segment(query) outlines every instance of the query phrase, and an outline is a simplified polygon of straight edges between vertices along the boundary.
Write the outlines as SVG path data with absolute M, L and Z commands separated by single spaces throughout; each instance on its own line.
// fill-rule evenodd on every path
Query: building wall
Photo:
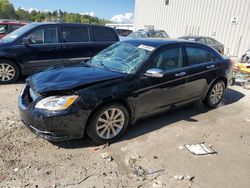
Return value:
M 248 49 L 250 49 L 250 0 L 135 0 L 135 22 L 134 24 L 135 30 L 142 29 L 149 26 L 154 26 L 155 29 L 163 29 L 173 38 L 185 35 L 197 35 L 210 36 L 216 39 L 225 45 L 225 53 L 234 56 L 240 56 Z M 169 1 L 168 5 L 165 4 Z

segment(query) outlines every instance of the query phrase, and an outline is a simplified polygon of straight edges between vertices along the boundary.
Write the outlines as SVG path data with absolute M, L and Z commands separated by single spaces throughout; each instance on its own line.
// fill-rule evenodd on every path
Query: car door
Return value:
M 210 50 L 206 48 L 190 45 L 186 45 L 185 47 L 186 55 L 188 66 L 188 71 L 187 69 L 188 74 L 186 86 L 186 94 L 189 99 L 198 99 L 202 97 L 207 90 L 209 85 L 213 80 L 216 76 L 216 68 L 217 70 L 216 58 L 215 58 Z
M 13 46 L 12 50 L 14 51 L 18 51 L 17 58 L 15 59 L 19 59 L 24 62 L 25 70 L 26 68 L 28 73 L 33 73 L 46 68 L 50 66 L 54 66 L 60 64 L 61 64 L 62 55 L 61 48 L 61 44 L 58 43 L 57 26 L 53 25 L 54 26 L 50 26 L 40 27 L 32 31 L 24 36 L 23 38 L 26 38 L 30 40 L 30 44 L 22 44 L 22 40 L 18 41 L 18 43 L 17 44 Z
M 152 58 L 150 64 L 141 76 L 139 85 L 138 97 L 136 103 L 136 109 L 137 113 L 141 116 L 165 110 L 178 103 L 186 100 L 185 91 L 185 81 L 187 74 L 185 65 L 185 61 L 183 57 L 183 49 L 179 44 L 178 46 L 168 47 L 164 48 L 155 54 Z M 152 68 L 157 68 L 163 70 L 164 74 L 163 77 L 160 78 L 145 76 L 145 71 Z
M 63 60 L 63 64 L 66 65 L 72 65 L 80 63 L 82 61 L 90 59 L 93 55 L 94 53 L 94 49 L 91 40 L 90 35 L 90 31 L 91 33 L 89 26 L 83 25 L 76 25 L 70 24 L 72 25 L 61 25 L 60 28 L 60 39 L 62 44 Z

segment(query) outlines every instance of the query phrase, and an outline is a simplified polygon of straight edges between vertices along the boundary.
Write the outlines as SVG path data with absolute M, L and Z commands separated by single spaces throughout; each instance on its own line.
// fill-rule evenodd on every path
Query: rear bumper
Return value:
M 42 99 L 38 99 L 30 103 L 26 102 L 29 94 L 29 90 L 26 85 L 26 87 L 19 97 L 18 103 L 20 116 L 22 121 L 32 132 L 41 137 L 50 141 L 63 141 L 76 139 L 83 138 L 85 130 L 85 126 L 88 118 L 87 113 L 76 106 L 73 106 L 66 110 L 58 112 L 53 112 L 45 110 L 36 109 L 35 104 Z

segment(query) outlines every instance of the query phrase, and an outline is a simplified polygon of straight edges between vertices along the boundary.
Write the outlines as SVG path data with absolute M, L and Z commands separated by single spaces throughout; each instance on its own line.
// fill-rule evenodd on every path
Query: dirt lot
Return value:
M 246 188 L 250 187 L 250 99 L 250 91 L 245 90 L 238 86 L 231 87 L 227 92 L 222 107 L 210 111 L 200 104 L 196 104 L 186 108 L 170 112 L 140 121 L 135 125 L 130 127 L 121 140 L 103 149 L 98 149 L 88 140 L 82 140 L 53 144 L 34 135 L 20 122 L 17 106 L 17 97 L 23 85 L 23 81 L 18 84 L 10 85 L 0 85 L 0 164 L 0 187 L 161 187 L 224 188 L 235 187 Z M 212 148 L 217 151 L 218 155 L 202 156 L 194 156 L 185 149 L 181 149 L 182 144 L 201 143 L 202 141 L 211 144 Z M 102 158 L 102 154 L 108 152 L 113 157 L 112 161 Z M 166 169 L 163 171 L 145 175 L 143 169 L 148 171 Z M 180 174 L 180 177 L 173 177 Z

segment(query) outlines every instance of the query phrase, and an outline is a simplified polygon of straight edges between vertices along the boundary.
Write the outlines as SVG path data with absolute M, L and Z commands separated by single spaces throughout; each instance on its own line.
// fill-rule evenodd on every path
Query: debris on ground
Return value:
M 103 159 L 105 159 L 110 162 L 113 161 L 113 156 L 112 158 L 111 154 L 107 153 L 101 153 L 102 160 Z
M 206 155 L 217 154 L 217 152 L 212 149 L 210 145 L 209 147 L 206 143 L 202 143 L 198 144 L 190 144 L 184 145 L 188 151 L 195 155 Z
M 158 159 L 158 156 L 153 156 L 153 159 Z
M 14 168 L 14 172 L 18 172 L 19 169 L 18 168 Z
M 89 148 L 93 151 L 96 151 L 104 149 L 109 146 L 109 143 L 104 144 L 96 147 Z
M 181 150 L 185 149 L 184 148 L 184 147 L 185 146 L 181 145 L 177 147 Z
M 147 172 L 147 175 L 149 175 L 160 172 L 165 171 L 165 168 L 163 168 L 159 169 L 149 170 Z
M 179 181 L 184 180 L 193 181 L 193 180 L 195 177 L 194 176 L 184 175 L 185 176 L 181 175 L 174 175 L 173 178 L 174 179 Z
M 125 163 L 129 166 L 131 167 L 135 167 L 137 162 L 141 160 L 142 158 L 142 156 L 138 155 L 134 155 L 132 156 L 128 159 L 125 159 Z
M 138 166 L 134 168 L 133 173 L 135 175 L 138 177 L 141 177 L 146 175 L 146 170 L 141 167 L 142 166 Z
M 163 187 L 163 183 L 160 182 L 160 181 L 156 181 L 152 183 L 152 187 L 157 187 L 155 188 L 159 187 Z
M 93 175 L 88 175 L 90 176 L 87 176 L 83 179 L 80 181 L 79 182 L 66 184 L 64 187 L 73 186 L 80 185 L 81 184 L 92 176 Z

